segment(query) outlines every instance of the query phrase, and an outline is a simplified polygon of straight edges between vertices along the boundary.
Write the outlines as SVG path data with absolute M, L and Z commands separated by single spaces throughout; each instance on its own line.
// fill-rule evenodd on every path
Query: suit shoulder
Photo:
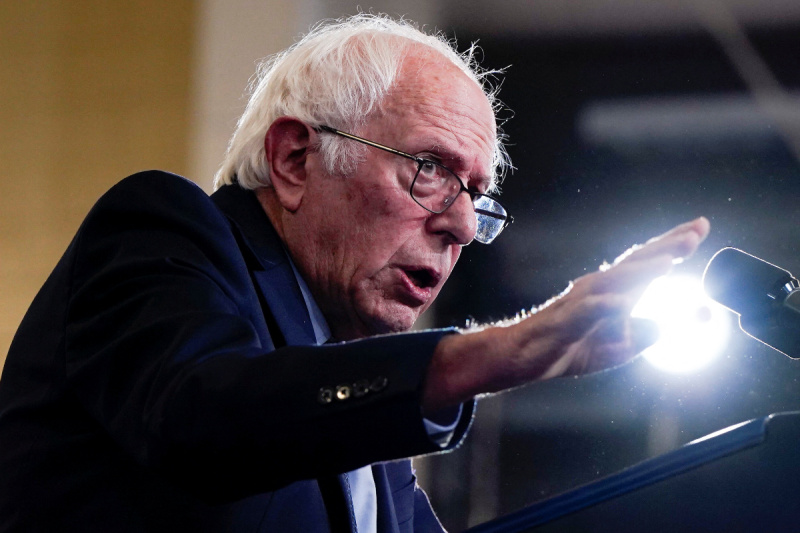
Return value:
M 126 197 L 130 200 L 140 200 L 155 199 L 165 196 L 172 200 L 185 196 L 189 201 L 208 201 L 209 197 L 197 184 L 188 179 L 176 174 L 158 170 L 147 170 L 128 176 L 113 186 L 101 197 L 101 201 L 110 198 Z
M 132 175 L 122 180 L 102 195 L 89 212 L 80 227 L 76 237 L 76 244 L 78 252 L 85 252 L 102 244 L 114 249 L 139 250 L 150 248 L 153 253 L 162 247 L 161 253 L 168 254 L 170 249 L 189 246 L 203 249 L 204 253 L 219 256 L 227 255 L 238 248 L 228 219 L 202 189 L 190 181 L 177 175 L 158 171 L 149 171 Z
M 199 222 L 217 225 L 224 221 L 225 217 L 206 193 L 197 184 L 179 175 L 157 170 L 150 170 L 131 175 L 117 183 L 99 198 L 87 216 L 87 220 L 91 220 L 95 217 L 114 213 L 115 217 L 127 217 L 136 218 L 149 215 L 155 215 L 195 219 Z

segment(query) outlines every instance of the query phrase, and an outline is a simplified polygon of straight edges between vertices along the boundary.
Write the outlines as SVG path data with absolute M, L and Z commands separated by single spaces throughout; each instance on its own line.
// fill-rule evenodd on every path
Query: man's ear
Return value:
M 265 136 L 264 143 L 266 156 L 269 166 L 271 184 L 282 207 L 288 211 L 295 212 L 299 207 L 306 189 L 307 168 L 306 163 L 314 132 L 309 126 L 296 118 L 283 116 L 279 118 L 272 123 Z

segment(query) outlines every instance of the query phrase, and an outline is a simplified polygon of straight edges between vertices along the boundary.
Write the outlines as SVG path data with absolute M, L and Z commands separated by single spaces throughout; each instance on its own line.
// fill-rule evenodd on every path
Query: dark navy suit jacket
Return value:
M 143 531 L 351 531 L 353 518 L 342 487 L 343 473 L 371 463 L 376 484 L 380 532 L 442 531 L 423 492 L 417 487 L 408 461 L 398 459 L 441 450 L 428 437 L 420 413 L 420 392 L 427 365 L 443 331 L 386 336 L 316 347 L 309 315 L 283 247 L 252 192 L 227 185 L 210 198 L 190 181 L 155 170 L 124 179 L 98 201 L 29 309 L 13 341 L 0 382 L 0 531 Z M 345 399 L 326 402 L 320 391 L 344 385 L 354 392 Z M 468 404 L 449 447 L 455 446 L 466 432 L 474 408 Z

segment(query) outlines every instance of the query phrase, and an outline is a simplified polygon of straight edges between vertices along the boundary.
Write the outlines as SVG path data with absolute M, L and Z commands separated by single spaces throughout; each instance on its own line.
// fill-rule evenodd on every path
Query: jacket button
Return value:
M 370 390 L 370 384 L 368 380 L 359 380 L 353 384 L 353 396 L 359 398 L 357 397 L 362 397 L 367 394 Z
M 339 385 L 336 389 L 336 398 L 341 401 L 341 400 L 345 400 L 349 398 L 351 394 L 351 387 L 347 385 Z
M 385 389 L 388 384 L 388 379 L 382 376 L 378 376 L 380 377 L 375 378 L 370 385 L 370 390 L 373 392 L 379 392 L 384 389 Z
M 334 391 L 329 387 L 324 387 L 319 390 L 317 399 L 320 404 L 330 404 L 333 399 Z

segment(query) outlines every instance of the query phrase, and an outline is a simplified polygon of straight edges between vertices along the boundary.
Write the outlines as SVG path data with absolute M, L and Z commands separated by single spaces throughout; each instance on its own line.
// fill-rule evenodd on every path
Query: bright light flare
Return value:
M 666 372 L 678 374 L 695 372 L 707 366 L 720 355 L 727 344 L 731 327 L 731 319 L 730 312 L 707 297 L 702 289 L 702 281 L 696 277 L 682 276 L 666 276 L 655 279 L 649 286 L 632 312 L 632 316 L 652 319 L 659 325 L 660 335 L 658 342 L 643 352 L 643 357 L 656 368 Z

